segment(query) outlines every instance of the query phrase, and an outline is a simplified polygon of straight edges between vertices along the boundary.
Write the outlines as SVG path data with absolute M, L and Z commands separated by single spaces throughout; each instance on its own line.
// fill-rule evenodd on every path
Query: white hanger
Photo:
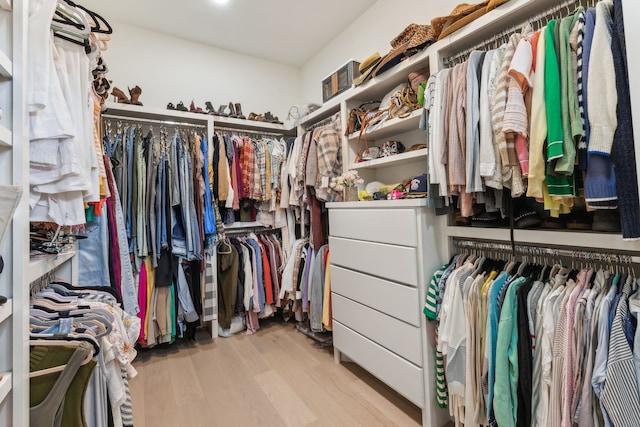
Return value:
M 30 345 L 35 346 L 70 346 L 79 347 L 83 341 L 76 341 L 54 340 L 50 340 L 45 339 L 41 340 L 30 340 Z M 61 372 L 66 368 L 66 364 L 53 367 L 35 371 L 29 373 L 30 378 L 46 375 L 54 373 Z M 90 350 L 85 358 L 81 363 L 81 366 L 86 364 L 90 362 L 93 358 L 93 352 Z

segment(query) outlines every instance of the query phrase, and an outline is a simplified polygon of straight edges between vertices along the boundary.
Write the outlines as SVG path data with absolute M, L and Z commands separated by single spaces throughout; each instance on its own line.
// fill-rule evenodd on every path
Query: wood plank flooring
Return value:
M 227 338 L 208 339 L 206 330 L 199 331 L 197 342 L 182 342 L 173 346 L 140 351 L 134 363 L 139 375 L 130 381 L 135 427 L 222 427 L 285 426 L 289 427 L 318 426 L 390 426 L 409 427 L 421 425 L 421 410 L 353 363 L 334 364 L 332 349 L 317 348 L 312 340 L 296 330 L 293 324 L 288 324 L 274 319 L 261 322 L 261 329 L 253 336 L 238 335 Z

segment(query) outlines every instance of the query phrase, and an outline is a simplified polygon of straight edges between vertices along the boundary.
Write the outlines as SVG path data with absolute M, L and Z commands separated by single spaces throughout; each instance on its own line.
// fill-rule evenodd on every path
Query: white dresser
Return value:
M 436 242 L 437 234 L 434 229 L 435 217 L 432 210 L 426 208 L 424 199 L 344 203 L 329 203 L 331 274 L 333 325 L 333 338 L 336 360 L 340 362 L 342 354 L 368 371 L 423 410 L 423 426 L 441 426 L 450 421 L 447 412 L 439 409 L 435 401 L 435 373 L 432 325 L 427 325 L 422 311 L 429 275 L 443 263 L 435 249 L 444 242 Z

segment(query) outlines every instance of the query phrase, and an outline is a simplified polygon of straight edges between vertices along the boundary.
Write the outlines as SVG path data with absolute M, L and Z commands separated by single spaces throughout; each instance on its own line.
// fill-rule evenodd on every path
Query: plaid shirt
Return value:
M 243 138 L 242 141 L 240 153 L 241 183 L 243 188 L 243 192 L 246 197 L 250 197 L 253 177 L 253 171 L 255 163 L 255 154 L 251 140 L 247 138 Z
M 253 174 L 253 183 L 250 198 L 257 200 L 262 200 L 263 192 L 264 188 L 266 192 L 266 159 L 264 147 L 260 142 L 253 142 L 255 151 L 255 160 Z
M 317 143 L 318 169 L 318 175 L 316 183 L 316 197 L 321 201 L 334 201 L 337 197 L 336 193 L 328 193 L 329 184 L 333 178 L 339 176 L 342 172 L 342 156 L 341 152 L 342 148 L 342 133 L 340 116 L 336 115 L 335 119 L 329 124 L 321 128 L 315 132 L 315 136 Z
M 267 201 L 272 199 L 272 187 L 271 183 L 272 177 L 272 168 L 271 170 L 272 163 L 271 154 L 268 146 L 266 142 L 260 141 L 261 144 L 264 150 L 265 156 L 265 175 L 266 173 L 265 185 L 263 189 L 263 200 Z

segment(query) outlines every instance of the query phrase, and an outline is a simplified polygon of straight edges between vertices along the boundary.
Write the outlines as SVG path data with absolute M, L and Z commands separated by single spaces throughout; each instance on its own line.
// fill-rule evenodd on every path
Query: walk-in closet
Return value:
M 640 146 L 633 137 L 640 129 L 640 57 L 634 48 L 640 29 L 633 21 L 640 7 L 631 0 L 489 0 L 473 3 L 407 0 L 298 1 L 294 0 L 136 0 L 0 0 L 0 427 L 361 426 L 640 427 Z

